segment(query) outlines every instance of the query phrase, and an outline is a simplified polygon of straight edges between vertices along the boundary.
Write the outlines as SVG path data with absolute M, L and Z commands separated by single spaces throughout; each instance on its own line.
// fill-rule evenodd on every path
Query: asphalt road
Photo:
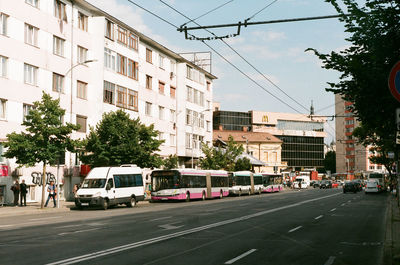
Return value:
M 311 189 L 300 191 L 268 194 L 194 202 L 143 204 L 131 209 L 122 207 L 105 211 L 97 210 L 71 211 L 63 214 L 53 215 L 28 216 L 0 219 L 0 264 L 190 264 L 319 264 L 323 265 L 340 264 L 380 264 L 382 259 L 385 224 L 385 215 L 387 198 L 386 194 L 343 194 L 340 189 L 327 190 Z

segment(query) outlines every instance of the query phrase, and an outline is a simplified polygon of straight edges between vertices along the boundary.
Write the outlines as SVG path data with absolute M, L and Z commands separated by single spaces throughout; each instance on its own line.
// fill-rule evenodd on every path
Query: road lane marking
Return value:
M 0 229 L 3 228 L 11 227 L 15 225 L 10 224 L 8 225 L 0 225 Z
M 334 208 L 329 211 L 332 212 L 336 210 L 336 208 Z
M 82 224 L 79 224 L 75 225 L 68 225 L 55 227 L 55 229 L 68 228 L 80 226 L 84 225 Z
M 87 232 L 95 230 L 99 230 L 101 228 L 91 228 L 93 229 L 80 230 L 68 232 L 59 233 L 58 235 L 61 236 L 71 234 L 73 234 Z
M 328 260 L 323 264 L 325 265 L 332 265 L 336 257 L 334 256 L 330 256 Z
M 345 206 L 347 204 L 343 203 L 342 202 L 341 206 Z
M 350 203 L 352 201 L 350 200 L 347 202 Z
M 62 216 L 56 216 L 52 217 L 47 217 L 41 218 L 29 219 L 29 221 L 37 221 L 44 220 L 53 219 L 62 218 Z
M 161 225 L 157 226 L 160 227 L 166 230 L 179 229 L 177 228 L 183 227 L 183 225 L 177 226 L 172 225 L 174 224 L 163 224 L 165 225 Z
M 334 194 L 307 200 L 283 206 L 263 211 L 248 215 L 243 216 L 214 223 L 177 232 L 144 240 L 123 245 L 94 252 L 79 256 L 68 258 L 50 263 L 46 265 L 55 265 L 62 264 L 64 265 L 73 264 L 85 261 L 90 260 L 120 252 L 148 245 L 168 240 L 186 235 L 191 234 L 210 229 L 234 223 L 243 221 L 257 217 L 283 210 L 295 207 L 312 202 L 321 200 L 335 196 L 341 195 L 341 193 L 336 193 Z
M 149 221 L 151 222 L 155 221 L 169 219 L 173 217 L 171 216 L 165 216 L 167 217 L 163 217 L 152 219 Z
M 317 220 L 323 217 L 323 215 L 321 215 L 316 217 L 313 219 Z
M 299 227 L 296 227 L 288 231 L 288 233 L 291 233 L 303 227 L 301 226 L 297 226 Z
M 237 261 L 245 257 L 246 256 L 247 256 L 256 251 L 258 249 L 252 249 L 248 251 L 228 261 L 223 264 L 232 264 Z

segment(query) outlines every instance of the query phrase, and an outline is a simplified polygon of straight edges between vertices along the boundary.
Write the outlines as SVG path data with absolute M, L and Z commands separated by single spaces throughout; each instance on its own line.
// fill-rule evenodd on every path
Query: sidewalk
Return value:
M 48 207 L 46 207 L 42 209 L 40 207 L 40 202 L 27 203 L 27 206 L 16 206 L 18 207 L 10 206 L 0 206 L 0 218 L 3 217 L 18 215 L 31 214 L 47 213 L 56 212 L 64 212 L 68 211 L 72 208 L 75 207 L 74 202 L 71 202 L 62 200 L 61 202 L 60 200 L 60 208 L 54 208 L 53 205 L 53 201 L 49 202 Z
M 388 200 L 388 207 L 386 219 L 386 232 L 384 246 L 384 250 L 383 265 L 400 265 L 400 209 L 397 204 L 397 199 L 394 195 L 390 194 Z

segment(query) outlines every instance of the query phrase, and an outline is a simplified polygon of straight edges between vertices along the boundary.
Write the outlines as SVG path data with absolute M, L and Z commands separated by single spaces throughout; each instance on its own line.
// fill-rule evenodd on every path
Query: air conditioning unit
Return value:
M 23 175 L 23 168 L 15 168 L 13 172 L 12 171 L 12 176 L 18 177 Z

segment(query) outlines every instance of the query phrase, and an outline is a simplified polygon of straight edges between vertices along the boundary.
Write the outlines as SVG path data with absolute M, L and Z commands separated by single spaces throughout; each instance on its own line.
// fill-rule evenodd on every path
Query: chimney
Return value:
M 223 131 L 223 125 L 219 125 L 219 131 Z
M 243 126 L 242 128 L 244 132 L 247 132 L 248 131 L 248 127 L 247 126 Z

